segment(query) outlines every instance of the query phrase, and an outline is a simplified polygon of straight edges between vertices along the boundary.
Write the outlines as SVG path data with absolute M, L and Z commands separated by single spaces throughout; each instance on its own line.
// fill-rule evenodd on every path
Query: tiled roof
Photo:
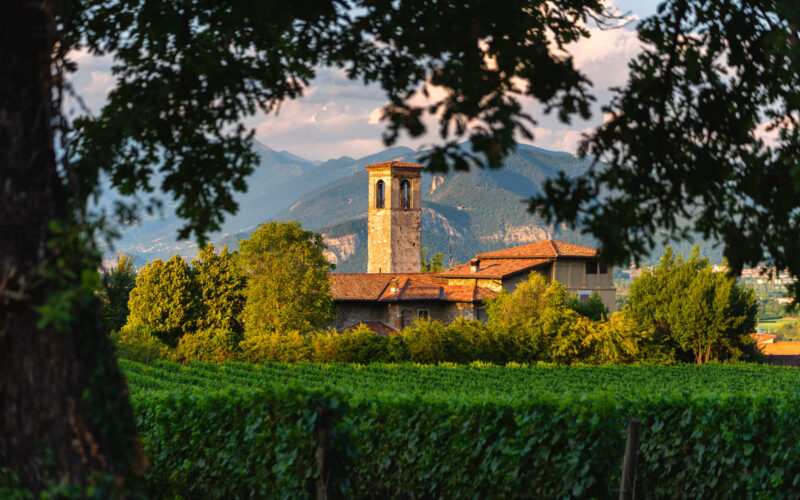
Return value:
M 545 240 L 496 251 L 483 253 L 476 256 L 479 259 L 492 259 L 509 258 L 513 259 L 522 258 L 545 258 L 568 257 L 595 257 L 598 253 L 596 249 L 581 246 L 553 240 Z
M 800 355 L 800 342 L 796 341 L 781 341 L 777 342 L 760 344 L 759 347 L 765 355 Z
M 750 335 L 758 342 L 756 343 L 766 343 L 771 341 L 775 339 L 777 336 L 772 334 L 758 333 L 754 333 Z
M 358 301 L 381 301 L 385 302 L 431 300 L 436 300 L 460 302 L 475 302 L 493 296 L 494 292 L 474 286 L 454 286 L 448 285 L 448 280 L 431 273 L 412 273 L 402 274 L 380 273 L 335 273 L 329 275 L 331 290 L 334 300 L 341 301 L 353 300 Z M 393 279 L 397 279 L 397 286 L 394 293 L 390 284 Z
M 486 259 L 480 260 L 478 271 L 473 273 L 469 262 L 436 274 L 445 278 L 504 278 L 530 270 L 534 268 L 551 262 L 551 259 L 542 258 L 540 259 Z
M 377 300 L 388 286 L 389 282 L 393 276 L 388 274 L 344 273 L 337 273 L 335 274 L 329 274 L 329 278 L 331 293 L 335 300 Z
M 465 302 L 471 302 L 482 301 L 497 295 L 497 292 L 485 288 L 474 286 L 460 286 L 450 285 L 452 286 L 445 287 L 443 299 L 448 301 Z
M 379 299 L 385 301 L 410 300 L 440 300 L 442 297 L 442 289 L 446 284 L 437 279 L 431 279 L 423 274 L 422 276 L 411 278 L 408 277 L 398 278 L 397 283 L 396 291 L 392 292 L 391 285 Z
M 377 334 L 381 336 L 387 336 L 397 331 L 393 328 L 387 325 L 381 321 L 364 321 L 366 322 L 357 323 L 347 327 L 339 330 L 339 332 L 343 332 L 357 328 L 361 324 L 362 324 Z

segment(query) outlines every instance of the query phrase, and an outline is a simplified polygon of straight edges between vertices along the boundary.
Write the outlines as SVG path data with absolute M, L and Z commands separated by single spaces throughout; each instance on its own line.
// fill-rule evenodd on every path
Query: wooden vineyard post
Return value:
M 332 469 L 330 447 L 333 411 L 328 408 L 321 408 L 319 411 L 316 430 L 317 436 L 317 442 L 316 457 L 318 472 L 318 476 L 316 484 L 316 498 L 319 500 L 328 500 L 331 496 L 331 475 Z
M 619 498 L 621 500 L 632 500 L 634 497 L 634 491 L 637 457 L 638 451 L 641 421 L 631 417 L 627 429 L 626 445 L 621 480 Z

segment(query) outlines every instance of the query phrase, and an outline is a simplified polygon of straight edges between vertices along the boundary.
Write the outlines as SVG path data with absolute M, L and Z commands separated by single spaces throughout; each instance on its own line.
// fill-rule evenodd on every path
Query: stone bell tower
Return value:
M 370 165 L 365 167 L 369 174 L 368 247 L 368 273 L 421 273 L 420 253 L 421 175 L 422 165 L 393 161 Z

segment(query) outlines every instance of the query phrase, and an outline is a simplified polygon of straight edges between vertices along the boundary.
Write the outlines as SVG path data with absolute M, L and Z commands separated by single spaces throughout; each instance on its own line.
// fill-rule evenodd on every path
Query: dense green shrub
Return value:
M 361 323 L 355 328 L 344 331 L 340 333 L 334 331 L 322 332 L 315 334 L 312 340 L 312 345 L 314 352 L 313 357 L 315 361 L 362 363 L 400 361 L 392 358 L 390 351 L 390 342 L 388 338 L 380 336 Z
M 112 332 L 111 337 L 115 345 L 117 354 L 119 358 L 148 363 L 160 359 L 166 359 L 170 357 L 168 346 L 157 337 L 153 331 L 141 325 L 136 326 L 126 326 L 117 332 Z
M 800 417 L 800 398 L 795 391 L 800 375 L 796 370 L 751 365 L 586 367 L 537 367 L 372 365 L 368 367 L 331 364 L 271 365 L 232 364 L 183 366 L 161 362 L 150 366 L 122 363 L 131 383 L 145 449 L 152 462 L 145 479 L 152 497 L 217 498 L 248 497 L 291 498 L 308 496 L 308 481 L 316 479 L 315 456 L 319 409 L 328 407 L 335 415 L 331 451 L 336 458 L 332 478 L 335 496 L 350 498 L 610 498 L 618 486 L 628 419 L 635 417 L 642 421 L 636 487 L 638 498 L 682 498 L 696 494 L 704 498 L 795 498 L 800 479 L 800 443 L 794 426 Z M 211 389 L 225 384 L 231 387 L 219 393 Z
M 438 321 L 419 320 L 411 327 L 402 330 L 402 339 L 408 347 L 410 361 L 429 364 L 446 362 L 459 363 L 467 363 L 478 360 L 491 361 L 492 352 L 491 337 L 487 335 L 486 327 L 482 322 L 475 320 L 467 320 L 460 317 L 451 323 L 445 324 Z
M 275 362 L 293 362 L 310 361 L 312 357 L 311 336 L 295 331 L 291 331 L 284 333 L 267 333 L 248 336 L 239 344 L 240 356 L 243 361 L 256 362 L 266 361 Z
M 534 271 L 530 273 L 528 281 L 522 283 L 511 293 L 504 290 L 497 296 L 487 301 L 486 308 L 489 319 L 489 324 L 494 328 L 501 330 L 513 331 L 528 328 L 530 323 L 536 321 L 548 305 L 547 297 L 548 284 L 543 276 Z
M 238 358 L 239 349 L 238 345 L 241 339 L 241 335 L 225 329 L 217 328 L 211 328 L 192 333 L 188 333 L 181 337 L 173 356 L 176 361 L 185 362 L 195 361 L 202 362 L 214 362 L 218 363 Z
M 653 363 L 669 364 L 673 360 L 662 353 L 654 352 L 644 352 L 645 347 L 653 345 L 649 340 L 649 332 L 641 328 L 639 324 L 628 316 L 620 312 L 615 312 L 610 315 L 607 321 L 595 325 L 585 341 L 590 347 L 592 354 L 591 361 L 599 363 L 632 363 L 638 361 L 646 361 Z
M 337 474 L 332 479 L 332 489 L 341 495 L 349 490 L 348 469 L 349 439 L 342 416 L 346 409 L 345 403 L 333 392 L 277 385 L 260 389 L 233 388 L 220 391 L 153 392 L 134 395 L 133 402 L 138 411 L 138 424 L 145 451 L 152 462 L 145 475 L 146 489 L 151 498 L 227 499 L 232 498 L 305 498 L 313 489 L 318 474 L 315 458 L 317 443 L 316 427 L 322 408 L 332 413 L 334 425 L 332 439 Z
M 608 317 L 609 311 L 598 294 L 596 292 L 591 294 L 586 303 L 583 303 L 577 295 L 574 295 L 569 298 L 567 302 L 568 307 L 581 315 L 595 321 L 600 321 Z

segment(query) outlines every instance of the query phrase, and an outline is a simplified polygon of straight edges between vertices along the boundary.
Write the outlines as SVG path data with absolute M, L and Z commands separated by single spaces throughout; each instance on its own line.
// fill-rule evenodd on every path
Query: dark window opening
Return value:
M 384 182 L 381 180 L 379 180 L 376 185 L 375 204 L 375 208 L 384 208 Z
M 419 309 L 418 312 L 418 318 L 421 319 L 425 319 L 425 320 L 429 319 L 429 310 L 427 309 Z
M 607 266 L 605 263 L 601 262 L 599 264 L 599 274 L 607 274 L 608 272 Z
M 401 208 L 406 209 L 411 209 L 411 195 L 410 182 L 407 180 L 403 180 L 400 185 L 401 195 Z
M 401 311 L 400 324 L 401 329 L 413 325 L 413 311 L 409 309 L 404 309 Z
M 596 261 L 590 261 L 586 262 L 586 274 L 589 275 L 594 275 L 598 274 L 598 262 Z

